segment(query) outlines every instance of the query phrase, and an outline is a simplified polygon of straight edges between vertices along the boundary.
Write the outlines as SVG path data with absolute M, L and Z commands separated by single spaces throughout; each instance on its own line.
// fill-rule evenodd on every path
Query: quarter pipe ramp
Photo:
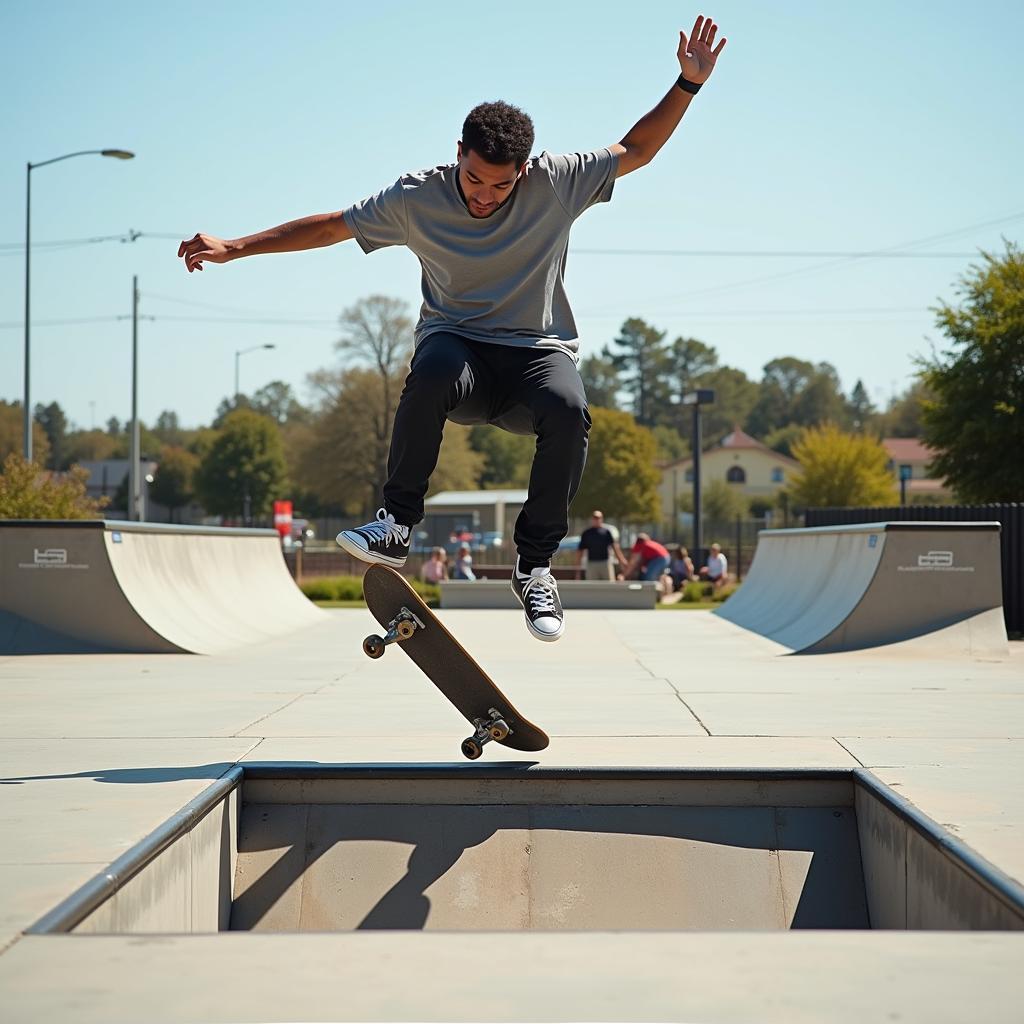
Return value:
M 0 521 L 0 654 L 105 652 L 214 654 L 291 632 L 322 621 L 322 614 L 296 587 L 285 566 L 277 533 L 271 530 L 243 530 L 105 521 Z
M 1007 638 L 1003 618 L 999 551 L 1000 523 L 893 522 L 848 526 L 762 531 L 748 576 L 740 589 L 715 614 L 783 645 L 794 653 L 830 653 L 896 644 L 920 638 L 920 652 L 939 655 L 1006 656 Z

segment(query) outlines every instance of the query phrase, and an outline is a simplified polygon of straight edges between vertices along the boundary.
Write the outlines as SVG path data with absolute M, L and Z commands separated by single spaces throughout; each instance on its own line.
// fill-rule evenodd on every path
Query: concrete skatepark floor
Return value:
M 861 1020 L 899 1012 L 902 1020 L 1019 1020 L 1021 936 L 1003 933 L 840 933 L 496 934 L 487 938 L 440 933 L 146 937 L 23 936 L 23 930 L 238 762 L 456 763 L 465 724 L 399 651 L 373 663 L 359 649 L 372 621 L 364 610 L 338 610 L 310 629 L 237 652 L 213 656 L 131 655 L 9 657 L 0 659 L 0 824 L 3 833 L 0 980 L 6 1020 L 136 1020 L 144 997 L 152 1020 L 357 1019 L 540 1019 Z M 564 639 L 555 646 L 531 642 L 516 612 L 452 610 L 441 615 L 522 709 L 552 735 L 552 747 L 533 758 L 545 765 L 807 768 L 864 767 L 1013 878 L 1024 881 L 1024 644 L 1012 643 L 1008 659 L 928 659 L 896 650 L 783 658 L 777 646 L 704 612 L 679 617 L 608 611 L 572 612 Z M 516 999 L 482 1013 L 479 1000 L 489 989 L 487 966 L 497 957 L 528 981 Z M 524 760 L 521 754 L 490 745 L 483 761 Z

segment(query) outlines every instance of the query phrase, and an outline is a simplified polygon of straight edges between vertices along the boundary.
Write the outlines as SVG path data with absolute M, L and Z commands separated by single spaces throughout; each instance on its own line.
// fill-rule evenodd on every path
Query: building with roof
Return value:
M 937 453 L 917 438 L 883 438 L 881 443 L 889 458 L 887 466 L 899 486 L 901 480 L 906 480 L 905 503 L 936 501 L 940 502 L 952 500 L 952 493 L 942 480 L 932 475 L 931 466 Z
M 703 451 L 701 461 L 701 478 L 704 485 L 718 479 L 738 489 L 747 498 L 771 501 L 779 490 L 786 486 L 799 469 L 799 462 L 769 448 L 737 427 L 716 444 Z M 691 493 L 693 481 L 693 455 L 661 465 L 662 478 L 658 488 L 664 522 L 674 521 L 679 496 Z

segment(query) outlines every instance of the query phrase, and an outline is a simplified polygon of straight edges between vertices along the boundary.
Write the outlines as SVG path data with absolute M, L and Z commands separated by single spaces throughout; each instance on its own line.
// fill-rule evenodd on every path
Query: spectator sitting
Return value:
M 713 588 L 717 589 L 725 585 L 728 579 L 728 562 L 719 544 L 715 543 L 711 545 L 711 551 L 706 566 L 701 568 L 700 573 L 701 579 L 712 582 Z
M 677 591 L 682 590 L 686 583 L 695 579 L 694 566 L 686 548 L 682 546 L 677 546 L 672 549 L 668 572 L 671 577 L 673 590 Z
M 453 579 L 473 581 L 476 577 L 472 569 L 472 558 L 470 552 L 470 548 L 464 544 L 459 547 L 456 557 Z
M 639 533 L 632 549 L 632 556 L 624 574 L 626 578 L 631 578 L 633 573 L 638 570 L 638 578 L 645 581 L 658 581 L 669 564 L 669 554 L 666 548 L 657 542 L 652 540 L 647 533 Z
M 435 584 L 448 579 L 447 555 L 443 547 L 434 547 L 431 551 L 430 557 L 423 565 L 421 570 L 423 581 Z

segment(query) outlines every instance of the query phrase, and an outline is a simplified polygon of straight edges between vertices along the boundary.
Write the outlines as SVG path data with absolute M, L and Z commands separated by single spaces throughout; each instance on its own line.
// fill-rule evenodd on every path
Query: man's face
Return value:
M 511 195 L 522 169 L 517 170 L 514 163 L 502 164 L 493 164 L 484 160 L 473 150 L 464 150 L 461 141 L 458 145 L 459 181 L 471 215 L 477 218 L 485 218 L 493 214 Z

